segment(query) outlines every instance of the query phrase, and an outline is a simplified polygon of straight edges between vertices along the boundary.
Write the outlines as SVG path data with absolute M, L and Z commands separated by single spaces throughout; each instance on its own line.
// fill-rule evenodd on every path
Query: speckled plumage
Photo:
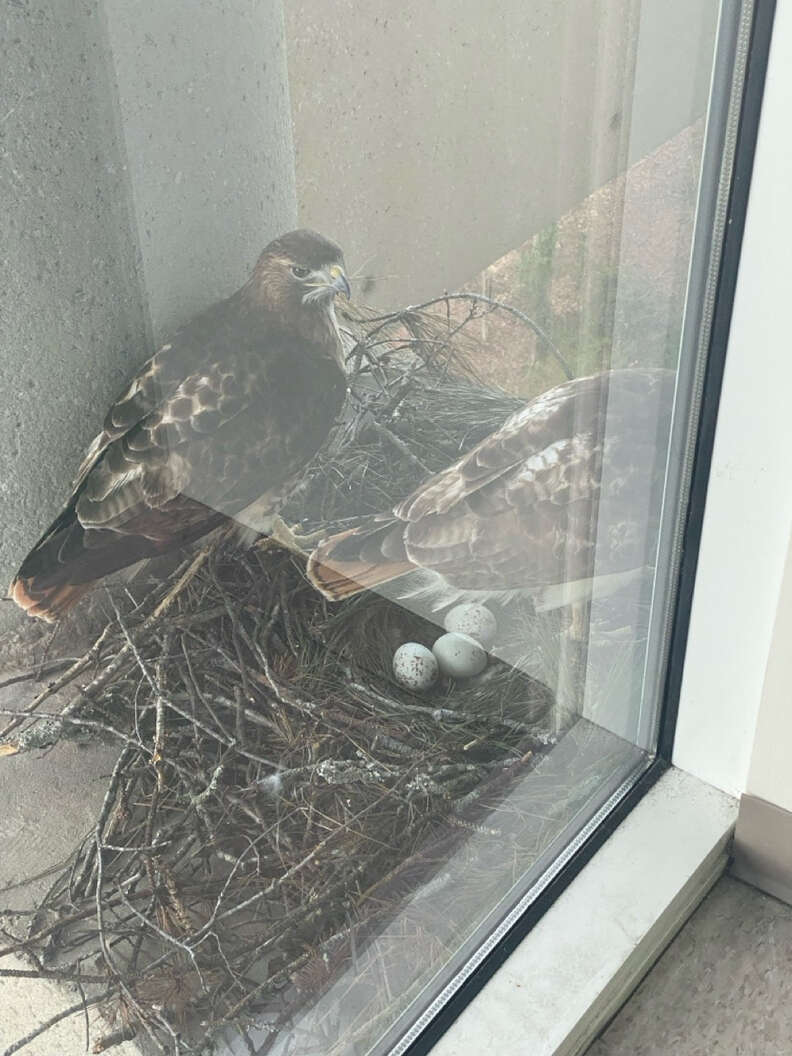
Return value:
M 316 586 L 330 598 L 341 598 L 414 570 L 432 572 L 434 588 L 448 599 L 462 595 L 492 596 L 522 592 L 538 595 L 548 587 L 629 572 L 653 560 L 665 468 L 665 450 L 674 390 L 674 372 L 658 369 L 624 369 L 570 381 L 534 399 L 459 460 L 424 483 L 393 510 L 323 542 L 311 556 L 308 572 Z
M 344 400 L 345 382 L 332 302 L 335 289 L 320 300 L 304 301 L 305 294 L 325 289 L 295 277 L 294 268 L 312 274 L 330 266 L 340 273 L 341 251 L 335 244 L 311 231 L 295 231 L 276 240 L 264 250 L 248 283 L 235 294 L 196 317 L 149 359 L 108 411 L 103 428 L 86 455 L 65 508 L 24 561 L 11 587 L 11 596 L 33 615 L 55 618 L 104 575 L 195 540 L 261 496 L 287 493 L 295 477 L 325 439 Z

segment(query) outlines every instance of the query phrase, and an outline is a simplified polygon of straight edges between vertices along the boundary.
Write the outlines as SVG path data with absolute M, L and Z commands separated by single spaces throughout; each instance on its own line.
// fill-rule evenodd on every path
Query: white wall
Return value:
M 748 775 L 746 791 L 792 813 L 792 545 L 790 545 L 781 591 Z
M 705 516 L 673 762 L 734 796 L 749 788 L 760 795 L 791 803 L 792 781 L 783 746 L 789 747 L 792 724 L 785 713 L 783 685 L 792 673 L 789 665 L 792 588 L 782 586 L 792 527 L 792 343 L 789 308 L 792 291 L 792 138 L 789 131 L 792 108 L 792 2 L 781 0 L 777 10 L 729 346 Z

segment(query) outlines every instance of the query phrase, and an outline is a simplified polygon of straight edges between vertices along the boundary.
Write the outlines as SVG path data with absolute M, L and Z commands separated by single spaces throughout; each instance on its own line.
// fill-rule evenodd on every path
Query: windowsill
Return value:
M 467 1056 L 487 1050 L 502 1056 L 576 1056 L 583 1053 L 724 870 L 737 810 L 737 801 L 679 769 L 671 769 L 658 781 L 433 1048 L 431 1056 Z
M 672 768 L 661 777 L 433 1048 L 431 1056 L 472 1056 L 485 1050 L 504 1056 L 579 1056 L 608 1021 L 725 868 L 728 845 L 738 809 L 734 799 L 680 770 Z M 11 1000 L 9 1007 L 35 1005 L 53 1013 L 73 1002 L 74 996 L 55 984 L 5 979 L 1 989 Z M 76 1051 L 82 1043 L 82 1023 L 75 1017 L 63 1023 L 62 1051 Z M 139 1051 L 133 1042 L 118 1050 L 131 1054 Z M 16 1036 L 22 1031 L 9 1021 L 8 1036 Z

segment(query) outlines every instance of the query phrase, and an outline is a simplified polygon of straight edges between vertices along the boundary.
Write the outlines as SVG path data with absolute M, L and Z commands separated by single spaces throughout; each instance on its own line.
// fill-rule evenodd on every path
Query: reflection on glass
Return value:
M 287 4 L 275 77 L 292 111 L 282 178 L 295 191 L 300 227 L 269 242 L 240 289 L 175 328 L 111 404 L 64 508 L 17 568 L 11 596 L 30 615 L 56 622 L 53 641 L 25 630 L 22 645 L 52 682 L 37 695 L 23 679 L 5 707 L 66 713 L 66 723 L 11 717 L 0 740 L 9 757 L 89 734 L 113 748 L 112 777 L 101 782 L 93 836 L 79 843 L 47 892 L 32 894 L 41 962 L 67 976 L 90 965 L 98 1002 L 126 1033 L 156 1038 L 166 1051 L 198 1052 L 207 1037 L 221 1036 L 225 1052 L 302 1056 L 397 1051 L 425 1011 L 505 929 L 591 826 L 651 762 L 658 701 L 648 717 L 640 707 L 653 601 L 671 584 L 657 557 L 666 492 L 667 463 L 719 4 L 603 2 L 592 5 L 508 3 L 485 13 L 478 3 L 390 6 Z M 150 281 L 160 258 L 146 216 L 159 195 L 146 144 L 155 111 L 131 105 L 147 84 L 118 61 L 120 115 L 127 139 L 140 138 L 129 164 L 144 279 Z M 108 21 L 112 48 L 134 31 L 120 11 Z M 149 310 L 157 330 L 165 301 L 149 282 Z

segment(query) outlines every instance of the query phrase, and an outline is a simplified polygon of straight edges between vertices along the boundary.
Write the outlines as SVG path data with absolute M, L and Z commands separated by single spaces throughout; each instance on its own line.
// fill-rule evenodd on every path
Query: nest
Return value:
M 90 648 L 47 686 L 1 733 L 9 752 L 41 747 L 70 732 L 91 733 L 118 745 L 117 758 L 93 832 L 75 851 L 31 917 L 27 933 L 1 950 L 31 956 L 31 973 L 79 984 L 81 995 L 70 1013 L 98 1004 L 110 1025 L 92 1051 L 96 1053 L 134 1035 L 162 1053 L 209 1052 L 212 1039 L 231 1029 L 250 1052 L 265 1053 L 342 972 L 364 973 L 362 951 L 394 918 L 407 895 L 427 885 L 554 741 L 553 694 L 518 662 L 536 628 L 519 604 L 499 614 L 514 664 L 493 660 L 483 675 L 466 683 L 445 681 L 427 697 L 396 685 L 390 671 L 394 649 L 407 639 L 431 643 L 440 632 L 431 616 L 371 593 L 331 606 L 305 582 L 303 557 L 266 538 L 242 548 L 233 531 L 220 531 L 161 579 L 152 576 L 106 593 L 108 619 Z M 304 531 L 323 533 L 396 503 L 428 474 L 447 465 L 499 424 L 522 400 L 478 383 L 468 323 L 498 306 L 474 296 L 444 302 L 445 314 L 413 309 L 383 317 L 360 311 L 346 315 L 352 391 L 342 420 L 306 473 L 283 516 Z M 371 984 L 361 1001 L 355 1037 L 361 1052 L 404 1008 L 404 996 Z M 428 935 L 422 952 L 429 975 L 445 962 L 449 950 Z M 534 859 L 513 845 L 517 873 Z M 339 1038 L 326 1040 L 323 1052 L 348 1051 Z M 61 711 L 45 708 L 65 690 L 69 696 Z

